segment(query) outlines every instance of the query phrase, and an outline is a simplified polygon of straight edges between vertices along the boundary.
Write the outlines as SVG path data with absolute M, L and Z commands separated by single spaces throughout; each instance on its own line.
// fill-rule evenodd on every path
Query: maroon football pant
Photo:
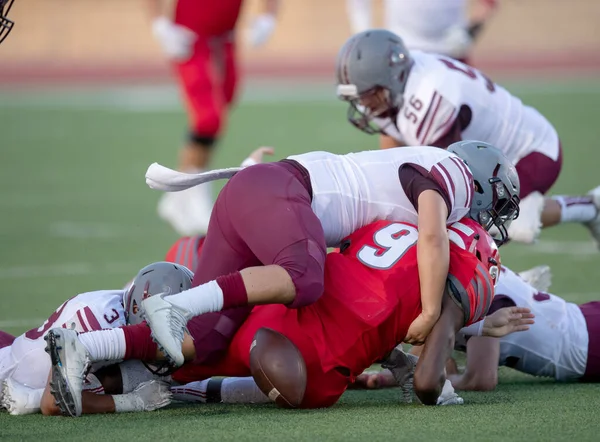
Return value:
M 520 185 L 520 198 L 522 199 L 536 191 L 545 195 L 558 179 L 562 166 L 562 148 L 559 143 L 559 153 L 558 158 L 554 160 L 544 154 L 537 152 L 533 152 L 519 160 L 515 166 L 519 177 Z
M 314 303 L 322 294 L 324 285 L 324 268 L 327 249 L 321 224 L 311 207 L 312 192 L 308 172 L 297 163 L 287 161 L 256 165 L 242 170 L 227 183 L 216 200 L 193 282 L 196 286 L 248 267 L 264 265 L 279 265 L 288 272 L 296 288 L 296 299 L 289 307 L 296 308 Z M 187 327 L 194 340 L 196 353 L 196 363 L 207 363 L 214 362 L 223 356 L 233 336 L 250 313 L 252 307 L 240 307 L 222 312 L 202 315 L 189 321 Z

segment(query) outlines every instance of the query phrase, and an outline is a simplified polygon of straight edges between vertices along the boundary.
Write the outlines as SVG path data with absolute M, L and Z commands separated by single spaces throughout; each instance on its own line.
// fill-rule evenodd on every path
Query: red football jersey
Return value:
M 178 0 L 175 11 L 175 22 L 192 30 L 202 37 L 210 37 L 219 36 L 228 33 L 234 29 L 241 10 L 242 0 Z
M 303 329 L 310 335 L 321 356 L 324 371 L 340 366 L 348 367 L 354 375 L 358 375 L 375 361 L 383 357 L 405 338 L 409 326 L 421 312 L 419 275 L 418 275 L 416 242 L 418 236 L 416 227 L 403 223 L 380 221 L 360 229 L 350 236 L 343 244 L 341 253 L 330 253 L 327 258 L 325 273 L 325 293 L 314 305 L 299 310 L 298 318 Z M 451 242 L 450 253 L 450 272 L 463 287 L 467 287 L 468 304 L 475 311 L 480 303 L 478 288 L 471 285 L 479 262 L 474 254 Z
M 195 272 L 198 260 L 205 238 L 204 236 L 196 235 L 198 236 L 187 237 L 183 237 L 177 240 L 170 248 L 165 257 L 165 261 L 180 264 Z

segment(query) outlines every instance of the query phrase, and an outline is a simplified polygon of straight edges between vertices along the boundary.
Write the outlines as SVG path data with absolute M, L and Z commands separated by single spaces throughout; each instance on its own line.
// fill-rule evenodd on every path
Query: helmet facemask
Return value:
M 348 120 L 357 128 L 366 133 L 371 134 L 384 133 L 387 126 L 393 124 L 393 120 L 399 109 L 397 99 L 389 89 L 379 86 L 370 89 L 360 94 L 356 93 L 356 87 L 352 85 L 338 85 L 338 97 L 343 100 L 349 103 L 347 115 Z M 376 120 L 383 120 L 383 124 L 377 124 Z
M 508 234 L 507 230 L 513 220 L 517 218 L 519 214 L 519 208 L 520 198 L 516 195 L 511 195 L 501 179 L 497 177 L 489 178 L 489 182 L 492 192 L 492 202 L 491 206 L 478 212 L 476 220 L 488 231 L 493 227 L 499 230 L 500 238 L 494 237 L 495 242 L 499 246 L 505 243 L 508 239 Z M 481 188 L 478 182 L 475 180 L 476 192 L 481 193 Z
M 7 16 L 12 6 L 14 0 L 0 0 L 0 44 L 4 41 L 11 31 L 14 26 L 14 22 L 8 19 Z

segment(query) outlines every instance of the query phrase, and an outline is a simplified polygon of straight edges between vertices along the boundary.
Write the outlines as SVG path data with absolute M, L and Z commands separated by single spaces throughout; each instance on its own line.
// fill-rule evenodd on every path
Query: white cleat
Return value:
M 518 274 L 523 280 L 532 286 L 537 290 L 543 292 L 547 292 L 551 285 L 552 274 L 549 266 L 545 265 L 541 265 L 528 270 L 523 271 Z
M 600 250 L 600 185 L 590 191 L 590 192 L 587 194 L 593 198 L 593 202 L 596 207 L 598 211 L 596 218 L 591 221 L 583 224 L 590 230 L 592 235 L 595 240 L 598 247 Z
M 455 391 L 450 381 L 446 379 L 441 393 L 437 401 L 437 405 L 460 405 L 464 404 L 463 398 L 459 396 Z
M 88 352 L 78 338 L 78 333 L 74 330 L 59 328 L 54 328 L 43 338 L 47 341 L 46 352 L 51 356 L 52 367 L 50 389 L 63 415 L 75 417 L 82 416 L 82 393 L 85 377 L 90 365 L 90 358 Z
M 151 329 L 153 338 L 159 346 L 160 350 L 163 351 L 172 364 L 178 367 L 184 364 L 184 357 L 182 351 L 182 344 L 184 336 L 184 331 L 188 320 L 193 316 L 187 311 L 170 303 L 166 298 L 168 294 L 162 294 L 147 298 L 142 303 L 142 316 L 145 320 Z
M 24 415 L 38 413 L 40 410 L 40 404 L 44 389 L 33 389 L 23 385 L 15 381 L 10 377 L 3 382 L 2 387 L 3 392 L 0 407 L 6 408 L 11 415 Z
M 540 234 L 542 225 L 541 220 L 541 216 L 544 206 L 544 196 L 538 192 L 533 192 L 522 200 L 519 205 L 519 215 L 517 219 L 513 220 L 508 229 L 508 235 L 511 240 L 527 244 L 534 244 Z

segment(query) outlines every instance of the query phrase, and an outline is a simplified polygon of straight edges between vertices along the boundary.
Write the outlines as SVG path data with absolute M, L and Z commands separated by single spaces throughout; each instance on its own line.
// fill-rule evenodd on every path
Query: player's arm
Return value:
M 489 391 L 494 390 L 497 384 L 498 370 L 498 364 L 500 348 L 500 342 L 497 338 L 483 337 L 471 337 L 467 343 L 467 354 L 466 367 L 463 373 L 450 375 L 448 377 L 455 389 L 460 390 Z
M 261 46 L 267 42 L 276 28 L 278 14 L 280 6 L 280 0 L 263 0 L 262 10 L 252 21 L 249 34 L 249 42 L 251 45 L 256 47 Z
M 418 223 L 419 235 L 417 243 L 418 269 L 419 273 L 422 309 L 421 318 L 421 329 L 409 330 L 408 342 L 418 344 L 424 342 L 428 332 L 433 326 L 439 317 L 441 310 L 443 294 L 449 267 L 449 241 L 446 226 L 446 222 L 448 215 L 448 208 L 442 196 L 435 190 L 424 190 L 418 198 Z
M 425 342 L 414 373 L 414 392 L 424 405 L 436 405 L 446 380 L 445 371 L 446 362 L 451 356 L 454 345 L 455 335 L 464 324 L 464 312 L 448 295 L 443 297 L 442 313 Z
M 175 11 L 177 0 L 147 0 L 147 8 L 152 21 L 152 31 L 166 56 L 175 61 L 182 62 L 187 60 L 191 57 L 193 50 L 193 46 L 198 36 L 191 30 L 181 25 L 174 23 Z
M 454 387 L 459 390 L 491 391 L 497 386 L 498 364 L 500 353 L 500 340 L 497 338 L 481 336 L 474 336 L 469 339 L 466 346 L 467 358 L 465 369 L 463 373 L 455 373 L 448 376 Z M 511 298 L 504 295 L 496 295 L 484 321 L 489 321 L 488 330 L 492 325 L 500 326 L 497 331 L 501 331 L 502 323 L 494 324 L 493 317 L 517 309 L 524 312 L 520 314 L 524 318 L 519 322 L 514 322 L 515 331 L 526 331 L 533 320 L 533 314 L 525 313 L 526 309 L 519 309 Z M 482 329 L 482 334 L 491 334 L 486 332 Z
M 478 0 L 475 4 L 468 29 L 468 33 L 474 41 L 480 34 L 485 25 L 494 14 L 496 12 L 498 4 L 498 0 Z

